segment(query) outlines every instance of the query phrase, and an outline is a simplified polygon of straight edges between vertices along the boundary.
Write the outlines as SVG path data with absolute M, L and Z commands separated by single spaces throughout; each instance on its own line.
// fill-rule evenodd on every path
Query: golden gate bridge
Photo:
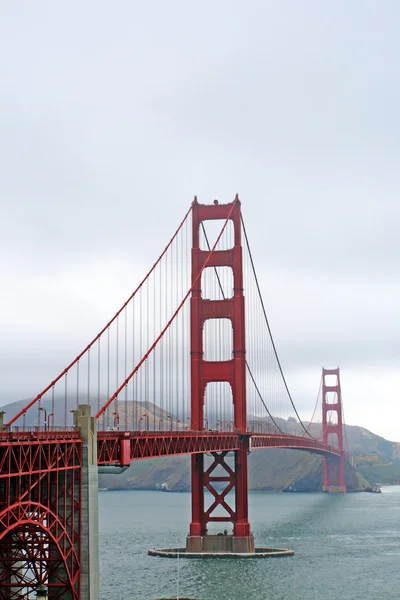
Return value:
M 324 491 L 345 492 L 342 400 L 339 369 L 322 369 L 321 402 L 321 436 L 310 435 L 311 422 L 302 421 L 287 384 L 267 316 L 238 196 L 230 203 L 200 204 L 196 198 L 162 253 L 129 298 L 88 345 L 47 387 L 17 412 L 0 416 L 0 600 L 30 599 L 35 592 L 51 599 L 97 600 L 99 592 L 97 488 L 99 469 L 126 469 L 133 460 L 181 454 L 191 454 L 192 517 L 186 542 L 186 553 L 255 553 L 255 546 L 248 516 L 248 452 L 258 448 L 292 448 L 322 455 L 324 463 Z

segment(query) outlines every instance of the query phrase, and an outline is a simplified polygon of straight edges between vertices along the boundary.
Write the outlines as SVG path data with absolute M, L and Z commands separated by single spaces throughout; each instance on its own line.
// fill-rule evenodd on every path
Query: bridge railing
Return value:
M 73 426 L 66 427 L 62 426 L 52 426 L 51 428 L 47 428 L 35 426 L 12 426 L 0 432 L 0 441 L 5 440 L 38 439 L 42 440 L 51 439 L 59 439 L 63 434 L 71 438 L 71 437 L 75 438 L 79 437 L 79 429 Z

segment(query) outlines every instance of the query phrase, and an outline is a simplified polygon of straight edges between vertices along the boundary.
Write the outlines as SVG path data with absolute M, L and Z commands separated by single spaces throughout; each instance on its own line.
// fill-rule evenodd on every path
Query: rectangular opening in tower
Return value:
M 202 221 L 199 232 L 200 248 L 202 250 L 207 250 L 212 249 L 222 230 L 225 223 L 225 219 L 217 219 L 215 220 L 210 220 Z M 233 222 L 229 220 L 215 249 L 216 250 L 227 250 L 233 248 L 234 244 L 234 227 Z
M 227 432 L 234 430 L 234 411 L 232 391 L 230 384 L 224 380 L 220 382 L 210 382 L 206 385 L 204 400 L 204 416 L 206 423 L 208 429 Z
M 324 377 L 325 385 L 328 386 L 336 386 L 338 383 L 338 378 L 336 374 L 325 374 Z
M 338 395 L 336 391 L 327 391 L 325 395 L 325 402 L 329 404 L 337 404 L 338 402 Z
M 231 267 L 222 266 L 224 267 L 209 267 L 205 268 L 202 274 L 201 288 L 202 292 L 202 298 L 209 300 L 218 300 L 229 299 L 233 297 L 233 272 Z
M 203 359 L 206 361 L 224 361 L 231 360 L 233 356 L 233 329 L 230 319 L 219 318 L 217 319 L 207 319 L 204 324 L 203 335 Z
M 328 410 L 326 415 L 327 417 L 327 422 L 332 425 L 337 425 L 338 423 L 338 412 L 335 410 L 329 411 Z

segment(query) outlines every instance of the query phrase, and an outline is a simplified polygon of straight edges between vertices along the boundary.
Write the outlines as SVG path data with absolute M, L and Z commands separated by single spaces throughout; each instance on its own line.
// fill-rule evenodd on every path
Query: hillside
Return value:
M 321 491 L 323 478 L 323 462 L 320 456 L 294 450 L 270 449 L 259 449 L 252 452 L 249 457 L 249 486 L 251 490 L 263 491 L 284 490 L 292 485 L 298 492 Z M 134 462 L 126 472 L 120 475 L 100 475 L 100 487 L 111 489 L 167 489 L 173 491 L 190 491 L 190 456 L 178 456 Z M 346 485 L 349 491 L 364 491 L 372 486 L 347 464 L 345 474 Z
M 118 405 L 118 413 L 121 428 L 136 430 L 144 427 L 148 424 L 150 429 L 159 429 L 160 423 L 164 423 L 164 427 L 168 429 L 170 417 L 166 411 L 152 402 L 140 402 L 121 399 Z M 32 400 L 26 399 L 0 406 L 0 410 L 5 412 L 5 423 L 12 418 Z M 54 425 L 62 425 L 65 421 L 65 408 L 64 395 L 56 395 L 54 403 Z M 73 422 L 72 410 L 76 408 L 76 394 L 68 394 L 67 399 L 67 426 L 72 426 Z M 38 404 L 36 404 L 26 412 L 26 426 L 37 426 L 38 412 Z M 101 427 L 107 429 L 114 425 L 114 417 L 115 405 L 104 413 L 104 421 L 100 420 Z M 92 415 L 96 414 L 99 405 L 103 405 L 108 397 L 103 394 L 98 398 L 90 401 L 92 408 Z M 52 412 L 52 403 L 50 395 L 42 398 L 40 406 L 46 410 L 48 415 Z M 80 404 L 87 404 L 87 393 L 80 393 L 79 400 Z M 177 423 L 173 415 L 172 416 L 175 430 L 184 424 Z M 41 418 L 42 426 L 44 417 L 42 413 Z
M 400 484 L 400 443 L 389 441 L 382 437 L 375 434 L 364 428 L 356 426 L 346 426 L 346 430 L 347 446 L 353 457 L 354 468 L 368 481 L 372 483 L 383 484 Z M 313 425 L 310 429 L 313 434 L 316 430 Z
M 251 490 L 283 490 L 291 486 L 300 491 L 316 491 L 322 489 L 323 471 L 323 461 L 320 456 L 300 451 L 272 449 L 253 450 L 249 458 L 249 485 Z M 400 483 L 400 443 L 389 441 L 361 427 L 355 426 L 346 426 L 345 438 L 356 471 L 348 464 L 346 468 L 346 485 L 349 490 L 363 490 L 376 483 L 385 484 Z M 100 486 L 112 489 L 155 489 L 162 486 L 172 490 L 190 490 L 190 457 L 167 457 L 159 459 L 134 462 L 127 471 L 119 475 L 100 475 Z M 120 425 L 135 429 L 145 426 L 144 419 L 137 418 L 145 413 L 150 427 L 158 428 L 161 422 L 166 427 L 170 417 L 155 404 L 147 402 L 142 403 L 130 401 L 119 405 Z M 286 420 L 276 418 L 282 430 L 300 435 L 304 433 L 302 426 L 293 419 Z M 2 407 L 9 419 L 28 402 L 25 400 L 12 403 Z M 56 398 L 56 421 L 63 417 L 63 398 Z M 308 426 L 311 434 L 316 437 L 321 436 L 321 423 L 314 423 Z M 34 424 L 37 417 L 37 408 L 28 412 L 26 425 Z M 42 405 L 50 411 L 50 403 L 42 400 Z M 250 415 L 249 426 L 253 422 Z M 211 418 L 208 423 L 213 427 Z M 183 427 L 180 423 L 174 426 Z M 83 403 L 86 398 L 80 398 Z M 73 417 L 68 413 L 69 418 Z
M 318 491 L 322 489 L 323 477 L 323 460 L 320 456 L 296 450 L 270 449 L 258 449 L 252 451 L 249 457 L 249 486 L 251 490 L 286 490 L 290 485 L 298 491 Z M 370 490 L 372 485 L 379 483 L 400 483 L 400 444 L 386 440 L 359 426 L 346 426 L 346 436 L 348 449 L 353 457 L 355 469 L 347 462 L 345 472 L 346 487 L 350 491 Z M 185 491 L 190 489 L 190 457 L 167 457 L 150 461 L 136 462 L 121 476 L 101 476 L 101 487 L 112 489 L 155 489 L 163 487 L 175 491 Z M 283 429 L 300 434 L 302 429 L 297 423 L 280 420 L 279 424 Z M 311 434 L 317 437 L 321 434 L 321 424 L 310 425 Z

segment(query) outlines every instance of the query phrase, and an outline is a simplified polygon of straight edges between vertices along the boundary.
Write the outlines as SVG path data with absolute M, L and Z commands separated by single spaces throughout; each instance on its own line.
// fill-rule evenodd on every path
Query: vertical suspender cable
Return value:
M 254 376 L 246 359 L 246 367 L 257 393 L 257 394 L 266 410 L 267 413 L 279 431 L 283 434 L 283 432 L 278 425 L 270 412 L 267 407 L 259 389 L 257 385 Z M 225 300 L 225 295 L 219 277 L 218 273 L 215 269 L 217 269 L 214 267 L 214 271 L 216 275 L 221 291 L 223 297 Z M 210 247 L 206 233 L 202 222 L 202 227 L 206 242 L 209 249 Z
M 127 312 L 127 308 L 125 308 L 124 315 L 124 377 L 126 380 L 127 372 L 127 316 L 128 318 Z M 127 422 L 128 408 L 128 385 L 125 389 L 124 410 L 124 421 L 123 426 L 126 431 L 128 428 Z
M 101 376 L 101 339 L 99 338 L 97 342 L 97 371 L 98 369 L 97 378 L 97 412 L 100 408 L 100 398 Z M 104 425 L 104 418 L 103 420 L 103 427 Z

